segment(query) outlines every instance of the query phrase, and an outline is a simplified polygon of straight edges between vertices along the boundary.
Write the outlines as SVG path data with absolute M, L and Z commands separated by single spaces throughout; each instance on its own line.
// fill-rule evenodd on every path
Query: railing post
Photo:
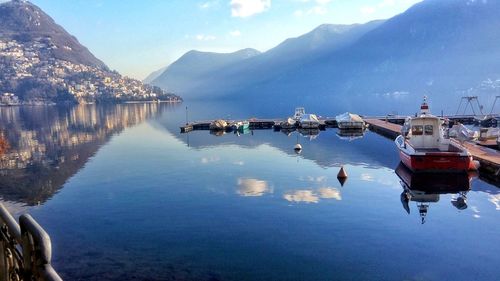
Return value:
M 24 280 L 35 280 L 58 281 L 62 281 L 62 280 L 51 266 L 51 257 L 52 253 L 50 237 L 36 221 L 28 214 L 24 214 L 19 219 L 21 231 L 24 262 L 24 272 L 23 274 Z
M 0 281 L 18 281 L 22 280 L 29 281 L 63 281 L 53 268 L 51 264 L 51 257 L 52 253 L 50 237 L 36 221 L 28 214 L 22 215 L 19 219 L 19 225 L 5 207 L 0 202 Z

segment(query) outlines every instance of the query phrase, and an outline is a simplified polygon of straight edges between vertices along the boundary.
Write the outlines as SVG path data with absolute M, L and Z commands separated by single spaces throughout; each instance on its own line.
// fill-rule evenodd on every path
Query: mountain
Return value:
M 260 54 L 260 52 L 254 49 L 245 49 L 230 53 L 224 53 L 202 52 L 193 50 L 185 54 L 169 66 L 167 68 L 163 73 L 153 80 L 151 84 L 162 88 L 181 93 L 182 92 L 193 92 L 197 87 L 197 85 L 203 83 L 203 80 L 208 78 L 216 71 L 235 64 L 241 63 L 250 58 Z
M 0 94 L 2 94 L 0 105 L 71 103 L 115 102 L 130 101 L 137 101 L 166 100 L 174 102 L 181 101 L 179 97 L 131 78 L 125 77 L 114 71 L 110 71 L 106 65 L 98 59 L 74 37 L 67 32 L 38 7 L 27 1 L 14 0 L 0 4 Z
M 144 79 L 143 78 L 143 83 L 149 84 L 161 75 L 167 68 L 168 67 L 164 67 L 160 69 L 155 71 L 150 74 Z
M 458 105 L 459 97 L 465 90 L 476 87 L 484 81 L 500 79 L 500 16 L 500 1 L 446 0 L 426 0 L 415 5 L 403 13 L 385 21 L 349 27 L 321 26 L 309 34 L 285 41 L 274 49 L 239 64 L 212 71 L 210 77 L 203 77 L 194 89 L 180 83 L 175 86 L 182 90 L 185 98 L 212 97 L 245 101 L 258 99 L 267 104 L 280 104 L 290 107 L 297 105 L 337 108 L 344 110 L 357 110 L 361 108 L 367 112 L 385 113 L 412 105 L 425 94 L 429 95 L 433 103 L 440 109 L 450 110 Z M 183 82 L 190 83 L 194 80 L 186 72 Z
M 264 81 L 274 74 L 279 74 L 320 56 L 328 51 L 348 45 L 370 30 L 380 25 L 383 21 L 375 21 L 365 24 L 341 25 L 325 24 L 320 26 L 308 33 L 296 38 L 289 38 L 274 48 L 264 53 L 259 53 L 251 49 L 245 49 L 251 52 L 251 56 L 244 56 L 243 60 L 232 60 L 227 64 L 228 59 L 245 50 L 230 54 L 224 54 L 204 53 L 196 51 L 190 51 L 169 67 L 166 71 L 151 82 L 154 85 L 172 90 L 179 93 L 186 93 L 191 98 L 208 98 L 205 94 L 207 87 L 211 89 L 210 98 L 216 97 L 215 93 L 221 88 L 219 81 L 224 81 L 222 94 L 230 89 L 239 90 L 255 83 Z M 171 68 L 181 68 L 182 70 L 173 73 L 167 70 Z M 197 70 L 202 67 L 201 71 Z
M 27 1 L 19 0 L 13 0 L 0 5 L 0 38 L 6 38 L 13 39 L 19 42 L 30 42 L 37 38 L 44 38 L 51 41 L 54 46 L 51 50 L 51 54 L 55 58 L 72 62 L 73 63 L 88 65 L 101 68 L 107 68 L 105 64 L 94 56 L 89 50 L 80 44 L 76 38 L 65 31 L 62 27 L 55 23 L 53 19 L 36 6 Z

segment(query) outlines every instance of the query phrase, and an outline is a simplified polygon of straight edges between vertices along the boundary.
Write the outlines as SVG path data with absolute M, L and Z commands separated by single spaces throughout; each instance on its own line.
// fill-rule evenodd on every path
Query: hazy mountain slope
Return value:
M 151 84 L 179 93 L 189 92 L 193 89 L 196 89 L 198 84 L 202 82 L 200 79 L 211 75 L 215 71 L 222 68 L 236 63 L 240 63 L 261 53 L 259 51 L 252 49 L 245 49 L 226 54 L 222 53 L 216 53 L 195 51 L 191 51 L 185 54 L 180 58 L 169 66 L 167 68 L 164 72 L 151 82 Z
M 86 48 L 80 44 L 76 38 L 65 31 L 62 27 L 55 23 L 53 19 L 36 6 L 27 1 L 19 0 L 12 1 L 0 4 L 0 38 L 10 38 L 22 42 L 32 41 L 36 38 L 46 38 L 52 42 L 55 46 L 51 51 L 53 57 L 59 59 L 91 66 L 103 68 L 107 68 L 103 62 L 98 59 Z
M 482 81 L 489 78 L 496 79 L 500 78 L 500 16 L 500 1 L 428 0 L 414 6 L 404 13 L 385 22 L 360 38 L 351 45 L 329 52 L 308 63 L 282 73 L 277 79 L 271 79 L 234 92 L 241 95 L 231 98 L 238 99 L 248 97 L 265 96 L 269 102 L 288 101 L 292 104 L 327 105 L 356 110 L 362 107 L 368 111 L 377 106 L 396 111 L 413 104 L 425 94 L 429 95 L 438 108 L 449 109 L 458 105 L 458 98 L 462 91 L 476 86 Z M 275 93 L 267 96 L 263 93 Z
M 143 81 L 143 83 L 147 83 L 148 84 L 150 83 L 160 76 L 167 68 L 168 67 L 164 67 L 162 68 L 157 70 L 148 75 Z
M 324 24 L 308 33 L 298 37 L 288 39 L 274 48 L 264 53 L 252 56 L 244 60 L 235 60 L 230 63 L 222 62 L 214 63 L 214 60 L 221 60 L 231 54 L 211 54 L 192 51 L 186 54 L 173 64 L 159 77 L 152 84 L 167 88 L 193 99 L 202 98 L 215 98 L 219 95 L 225 95 L 233 90 L 238 90 L 242 88 L 251 87 L 257 83 L 260 83 L 321 56 L 326 52 L 346 46 L 357 40 L 362 35 L 380 25 L 384 21 L 374 21 L 366 24 L 340 25 Z M 210 54 L 211 61 L 205 57 Z

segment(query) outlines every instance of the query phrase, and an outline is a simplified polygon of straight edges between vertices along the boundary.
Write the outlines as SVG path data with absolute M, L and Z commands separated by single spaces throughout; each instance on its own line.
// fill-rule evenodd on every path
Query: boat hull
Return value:
M 403 164 L 413 171 L 416 172 L 430 172 L 434 171 L 439 172 L 462 172 L 469 171 L 473 165 L 471 156 L 463 155 L 457 154 L 459 153 L 437 152 L 411 155 L 400 149 L 399 152 L 400 157 Z
M 342 121 L 344 122 L 338 122 L 338 128 L 344 130 L 362 130 L 365 128 L 365 124 L 361 122 L 348 122 Z
M 319 128 L 319 123 L 313 122 L 301 122 L 300 125 L 301 128 L 308 129 L 315 129 Z

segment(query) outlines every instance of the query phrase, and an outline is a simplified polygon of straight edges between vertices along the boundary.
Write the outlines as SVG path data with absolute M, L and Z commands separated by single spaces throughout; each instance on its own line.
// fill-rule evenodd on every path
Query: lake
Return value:
M 361 138 L 342 138 L 334 128 L 313 135 L 257 130 L 239 135 L 231 133 L 218 136 L 203 130 L 181 135 L 178 128 L 186 121 L 186 105 L 151 104 L 104 105 L 83 105 L 72 107 L 0 107 L 0 134 L 11 146 L 0 158 L 0 197 L 9 210 L 17 216 L 28 211 L 51 236 L 53 247 L 53 265 L 65 280 L 495 280 L 500 273 L 500 189 L 474 175 L 440 177 L 414 175 L 400 165 L 394 142 L 369 131 Z M 188 119 L 209 119 L 217 117 L 285 117 L 284 112 L 259 112 L 219 104 L 189 104 Z M 349 175 L 342 185 L 336 177 L 342 165 Z M 304 147 L 300 155 L 294 152 L 293 147 L 298 141 Z

